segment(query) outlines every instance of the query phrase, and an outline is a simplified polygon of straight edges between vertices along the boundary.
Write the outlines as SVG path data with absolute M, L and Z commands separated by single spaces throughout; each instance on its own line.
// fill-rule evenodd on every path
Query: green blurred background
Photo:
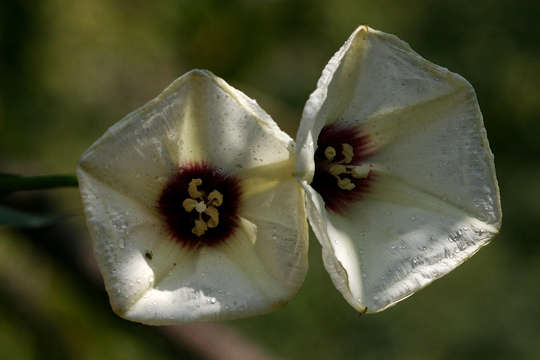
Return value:
M 193 68 L 208 68 L 256 100 L 294 138 L 303 106 L 327 61 L 358 25 L 364 24 L 399 36 L 424 57 L 466 77 L 476 89 L 495 158 L 503 206 L 504 221 L 501 233 L 470 261 L 416 295 L 380 314 L 360 317 L 335 290 L 323 268 L 318 243 L 311 237 L 309 276 L 299 293 L 284 309 L 265 316 L 198 327 L 152 328 L 124 321 L 113 315 L 95 268 L 77 190 L 73 189 L 12 195 L 4 201 L 22 210 L 63 214 L 60 221 L 44 229 L 0 229 L 0 359 L 215 359 L 208 351 L 221 341 L 233 348 L 251 347 L 261 358 L 314 359 L 540 359 L 540 240 L 535 230 L 540 221 L 540 1 L 499 0 L 410 1 L 296 0 L 188 1 L 88 0 L 0 1 L 0 171 L 30 175 L 74 172 L 79 155 L 114 122 L 155 96 L 175 78 Z M 248 358 L 225 350 L 220 358 Z

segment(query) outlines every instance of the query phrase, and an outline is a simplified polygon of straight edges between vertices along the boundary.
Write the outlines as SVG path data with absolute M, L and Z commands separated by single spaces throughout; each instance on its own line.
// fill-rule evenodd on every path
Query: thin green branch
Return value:
M 54 175 L 32 176 L 28 177 L 10 174 L 0 174 L 0 196 L 8 194 L 17 191 L 40 190 L 50 189 L 62 187 L 78 187 L 78 181 L 75 175 Z

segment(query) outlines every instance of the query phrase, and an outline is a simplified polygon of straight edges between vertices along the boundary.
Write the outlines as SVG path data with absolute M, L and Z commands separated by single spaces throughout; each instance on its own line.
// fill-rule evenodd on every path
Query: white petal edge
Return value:
M 472 255 L 499 231 L 501 220 L 500 201 L 493 160 L 474 91 L 468 82 L 460 76 L 429 62 L 418 55 L 405 43 L 394 36 L 361 25 L 325 66 L 317 87 L 306 104 L 297 137 L 297 161 L 295 172 L 307 194 L 307 207 L 309 220 L 322 247 L 324 263 L 335 285 L 349 303 L 359 311 L 378 312 L 394 304 L 452 270 Z M 416 234 L 403 244 L 396 233 L 407 227 L 398 226 L 382 237 L 388 220 L 383 215 L 387 212 L 400 213 L 401 224 L 420 217 L 418 213 L 403 211 L 408 207 L 421 206 L 410 199 L 407 206 L 395 210 L 390 199 L 380 196 L 378 200 L 361 201 L 345 218 L 326 211 L 323 200 L 309 185 L 314 173 L 315 165 L 313 158 L 319 133 L 324 126 L 337 121 L 361 126 L 374 139 L 379 151 L 371 160 L 394 176 L 394 185 L 403 183 L 402 190 L 416 189 L 433 201 L 440 199 L 450 207 L 461 210 L 461 222 L 456 220 L 459 216 L 452 218 L 453 226 L 432 218 L 433 223 L 446 230 L 446 234 L 426 231 L 430 224 L 415 224 L 410 230 Z M 473 193 L 478 190 L 474 205 L 471 198 L 458 193 L 452 183 L 438 192 L 436 175 L 433 188 L 427 179 L 423 183 L 413 176 L 419 177 L 427 171 L 418 172 L 418 163 L 407 169 L 407 160 L 415 153 L 392 145 L 403 140 L 404 130 L 384 134 L 384 130 L 395 130 L 392 123 L 382 130 L 380 123 L 399 112 L 403 112 L 455 95 L 460 98 L 467 115 L 460 120 L 472 124 L 468 140 L 477 140 L 481 155 L 465 159 L 477 169 L 480 176 L 471 178 L 475 186 L 469 186 Z M 362 104 L 355 81 L 361 74 L 360 65 L 368 56 L 369 38 L 388 43 L 398 58 L 402 55 L 423 71 L 430 72 L 441 84 L 428 87 L 426 93 L 410 96 L 369 98 Z M 415 249 L 391 255 L 392 251 L 403 246 Z M 427 245 L 426 234 L 437 244 L 435 251 Z M 372 215 L 379 212 L 386 201 L 388 205 L 378 220 Z M 456 163 L 449 163 L 447 167 L 449 172 Z M 456 243 L 456 235 L 460 238 L 465 240 Z M 404 153 L 408 155 L 408 159 L 398 156 Z M 406 138 L 412 143 L 420 140 Z M 424 152 L 425 159 L 430 160 L 428 154 Z M 386 136 L 373 136 L 381 132 Z M 446 112 L 451 122 L 451 112 Z M 450 250 L 453 258 L 446 256 Z M 430 167 L 433 161 L 425 161 Z M 377 242 L 382 242 L 381 247 L 377 247 Z M 430 215 L 437 215 L 438 209 Z

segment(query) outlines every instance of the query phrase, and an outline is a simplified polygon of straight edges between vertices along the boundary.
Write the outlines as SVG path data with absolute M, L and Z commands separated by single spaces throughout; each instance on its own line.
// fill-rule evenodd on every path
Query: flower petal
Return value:
M 384 170 L 393 176 L 405 180 L 408 184 L 445 199 L 449 202 L 465 209 L 470 214 L 496 227 L 500 227 L 501 217 L 499 194 L 492 154 L 490 150 L 482 118 L 473 89 L 467 84 L 468 88 L 458 90 L 451 95 L 420 105 L 412 105 L 408 109 L 385 115 L 363 126 L 366 135 L 384 144 L 374 145 L 377 149 L 369 161 L 384 166 Z
M 501 217 L 499 194 L 492 157 L 474 90 L 465 79 L 423 59 L 406 44 L 393 36 L 362 26 L 356 30 L 325 68 L 316 89 L 306 104 L 297 140 L 298 144 L 296 173 L 308 195 L 308 215 L 314 231 L 322 245 L 324 262 L 336 286 L 351 305 L 360 311 L 376 312 L 396 303 L 453 269 L 487 243 L 500 227 Z M 315 169 L 314 154 L 319 134 L 323 127 L 334 122 L 346 127 L 356 127 L 370 142 L 370 153 L 367 159 L 375 171 L 375 178 L 370 184 L 368 191 L 342 215 L 327 211 L 323 199 L 309 186 Z
M 254 101 L 238 90 L 228 85 L 224 80 L 214 77 L 215 84 L 207 84 L 208 97 L 200 108 L 200 122 L 205 129 L 205 138 L 209 139 L 205 147 L 208 154 L 208 161 L 218 165 L 227 172 L 233 173 L 254 167 L 271 164 L 291 158 L 290 152 L 294 146 L 294 142 L 287 134 L 283 132 L 265 111 Z
M 94 243 L 96 255 L 114 311 L 124 318 L 149 324 L 171 324 L 196 320 L 237 318 L 270 311 L 287 302 L 297 291 L 305 276 L 307 268 L 307 231 L 303 193 L 291 176 L 294 159 L 292 139 L 282 132 L 266 113 L 244 95 L 207 71 L 193 71 L 179 78 L 155 99 L 114 126 L 83 155 L 77 172 L 89 227 Z M 239 179 L 241 190 L 239 224 L 232 236 L 218 246 L 184 247 L 172 237 L 157 202 L 168 180 L 177 175 L 179 166 L 196 162 L 204 163 Z M 228 199 L 215 202 L 219 213 L 223 210 Z M 271 214 L 269 220 L 262 215 L 266 210 Z
M 304 193 L 294 178 L 289 176 L 286 180 L 280 181 L 277 185 L 247 199 L 241 212 L 241 216 L 248 221 L 257 225 L 257 230 L 265 240 L 258 240 L 254 248 L 261 260 L 271 272 L 274 277 L 288 284 L 291 290 L 299 287 L 304 279 L 307 267 L 308 234 L 307 221 L 304 206 Z
M 336 285 L 350 303 L 361 312 L 367 305 L 369 313 L 380 311 L 407 297 L 419 289 L 452 270 L 470 257 L 481 247 L 487 244 L 492 236 L 497 233 L 498 228 L 488 223 L 479 220 L 465 209 L 395 178 L 381 176 L 371 190 L 362 201 L 354 205 L 346 217 L 325 210 L 323 205 L 322 210 L 310 213 L 317 223 L 324 224 L 322 229 L 313 228 L 318 238 L 326 239 L 323 244 L 325 263 Z M 317 197 L 316 193 L 310 195 Z
M 81 186 L 81 192 L 86 211 L 88 226 L 91 236 L 94 240 L 94 251 L 114 311 L 119 314 L 123 314 L 146 292 L 151 288 L 156 280 L 168 272 L 177 258 L 182 256 L 181 248 L 174 242 L 170 241 L 162 222 L 158 215 L 136 201 L 110 187 L 78 168 L 78 175 Z
M 83 170 L 113 188 L 139 201 L 149 208 L 153 207 L 164 182 L 174 173 L 181 162 L 198 161 L 206 157 L 198 116 L 199 97 L 195 96 L 202 84 L 209 82 L 214 75 L 195 71 L 183 75 L 175 81 L 157 97 L 139 109 L 131 113 L 114 125 L 82 155 L 79 166 Z
M 284 228 L 263 222 L 254 223 L 242 218 L 239 231 L 221 248 L 203 248 L 198 253 L 185 257 L 183 262 L 179 261 L 175 267 L 139 299 L 123 316 L 128 319 L 149 324 L 159 325 L 200 320 L 218 320 L 244 317 L 269 312 L 282 306 L 296 293 L 304 278 L 307 267 L 306 258 L 307 232 L 303 232 L 300 239 L 296 230 Z

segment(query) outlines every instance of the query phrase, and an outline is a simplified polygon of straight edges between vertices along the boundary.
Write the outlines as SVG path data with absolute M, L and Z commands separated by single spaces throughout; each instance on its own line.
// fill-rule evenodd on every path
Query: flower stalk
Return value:
M 35 190 L 43 190 L 64 187 L 78 187 L 78 181 L 76 176 L 71 174 L 53 175 L 29 176 L 23 176 L 11 174 L 0 174 L 0 196 L 9 194 L 13 192 Z

